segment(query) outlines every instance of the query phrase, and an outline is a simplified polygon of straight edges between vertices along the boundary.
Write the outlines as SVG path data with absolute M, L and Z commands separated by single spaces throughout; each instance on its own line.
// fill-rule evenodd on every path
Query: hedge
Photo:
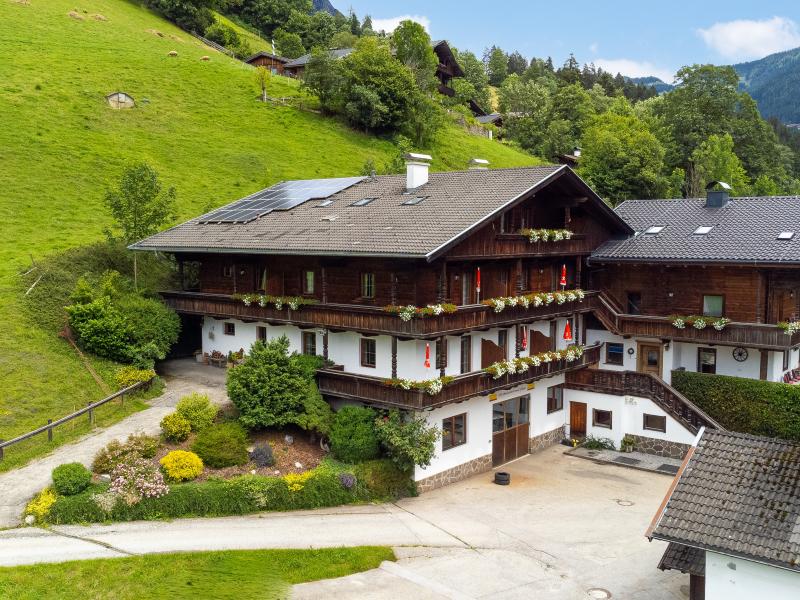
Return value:
M 800 386 L 728 376 L 697 373 L 686 371 L 672 371 L 672 386 L 701 408 L 724 427 L 738 432 L 800 441 Z
M 104 511 L 92 497 L 108 490 L 108 484 L 94 485 L 76 496 L 59 496 L 46 517 L 47 522 L 55 524 L 168 519 L 187 517 L 209 517 L 239 515 L 263 511 L 283 511 L 320 508 L 352 503 L 385 500 L 390 493 L 393 497 L 415 493 L 414 486 L 408 474 L 400 471 L 389 460 L 377 460 L 351 467 L 347 465 L 325 463 L 304 477 L 294 477 L 302 481 L 294 492 L 289 486 L 285 478 L 245 475 L 226 481 L 218 480 L 170 485 L 170 493 L 158 498 L 146 498 L 131 507 L 119 500 L 109 512 Z M 350 488 L 343 479 L 344 474 L 355 475 L 356 483 Z

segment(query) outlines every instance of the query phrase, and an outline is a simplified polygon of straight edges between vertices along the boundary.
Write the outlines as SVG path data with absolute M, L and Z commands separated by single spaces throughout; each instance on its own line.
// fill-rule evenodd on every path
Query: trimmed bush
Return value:
M 142 382 L 146 382 L 149 381 L 157 375 L 153 369 L 141 369 L 131 366 L 125 366 L 117 370 L 115 377 L 117 388 L 121 390 Z
M 80 493 L 88 487 L 91 481 L 92 474 L 84 465 L 76 462 L 61 465 L 55 468 L 52 473 L 53 487 L 57 493 L 66 496 L 70 496 Z
M 159 445 L 159 440 L 154 437 L 145 435 L 141 434 L 131 434 L 125 443 L 114 440 L 96 454 L 92 466 L 92 471 L 96 473 L 110 473 L 114 467 L 131 454 L 137 454 L 145 458 L 151 458 L 155 456 Z
M 374 459 L 379 456 L 379 441 L 375 426 L 376 412 L 369 408 L 353 406 L 345 406 L 335 414 L 330 436 L 331 448 L 337 459 L 350 463 L 356 463 Z
M 181 442 L 186 440 L 191 432 L 191 426 L 189 421 L 181 415 L 176 412 L 168 415 L 163 418 L 160 425 L 164 438 L 173 442 Z
M 247 448 L 248 441 L 247 434 L 243 427 L 237 423 L 230 422 L 211 426 L 201 431 L 197 436 L 192 445 L 192 449 L 203 461 L 206 465 L 216 468 L 222 468 L 237 465 L 242 465 L 247 463 L 249 459 Z
M 389 500 L 407 496 L 415 496 L 417 493 L 415 484 L 409 472 L 402 471 L 390 459 L 381 459 L 361 463 L 354 466 L 353 471 L 358 481 L 370 491 L 371 498 L 377 500 Z
M 259 467 L 268 467 L 275 464 L 272 448 L 268 443 L 257 445 L 250 454 L 250 459 Z
M 178 482 L 192 480 L 199 476 L 203 470 L 203 461 L 194 453 L 181 450 L 176 450 L 170 452 L 159 461 L 167 477 L 171 481 Z
M 672 386 L 725 427 L 737 432 L 800 441 L 800 387 L 781 383 L 727 376 L 680 371 L 672 371 Z
M 212 425 L 220 409 L 211 402 L 208 395 L 195 392 L 181 398 L 176 408 L 176 412 L 187 420 L 190 424 L 192 431 L 199 431 Z

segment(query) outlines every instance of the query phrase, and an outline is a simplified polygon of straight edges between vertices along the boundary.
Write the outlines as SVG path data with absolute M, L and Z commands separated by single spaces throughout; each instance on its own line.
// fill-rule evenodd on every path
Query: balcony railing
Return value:
M 598 362 L 600 355 L 600 346 L 596 345 L 586 348 L 582 356 L 573 362 L 559 361 L 543 364 L 538 367 L 531 367 L 527 372 L 504 375 L 498 380 L 483 372 L 472 373 L 458 376 L 435 396 L 419 390 L 405 390 L 387 385 L 382 378 L 354 374 L 332 369 L 320 369 L 317 374 L 318 385 L 321 392 L 326 395 L 384 406 L 411 409 L 421 409 L 432 408 L 478 396 L 494 393 L 531 383 L 537 380 L 561 373 L 577 370 Z
M 594 369 L 585 369 L 580 371 L 574 371 L 567 374 L 565 384 L 566 388 L 621 396 L 628 395 L 643 397 L 651 400 L 695 435 L 701 427 L 724 429 L 722 426 L 684 396 L 653 374 L 630 371 L 614 371 Z
M 366 333 L 395 335 L 416 338 L 428 338 L 493 327 L 507 327 L 536 320 L 570 316 L 577 313 L 585 313 L 597 309 L 597 292 L 586 292 L 583 300 L 537 307 L 506 307 L 500 314 L 482 304 L 457 307 L 457 311 L 436 316 L 417 317 L 409 321 L 403 321 L 395 314 L 388 313 L 381 307 L 323 303 L 303 306 L 296 310 L 292 310 L 286 306 L 279 310 L 271 306 L 263 307 L 253 304 L 248 306 L 228 295 L 191 292 L 170 291 L 161 293 L 167 304 L 180 313 L 203 315 L 312 327 L 358 331 Z
M 604 294 L 600 294 L 596 303 L 597 309 L 595 313 L 599 320 L 610 330 L 620 335 L 639 337 L 647 337 L 707 344 L 713 344 L 782 350 L 800 344 L 800 333 L 788 335 L 776 325 L 735 322 L 729 322 L 721 332 L 709 325 L 703 329 L 697 329 L 687 324 L 683 330 L 673 327 L 671 318 L 664 316 L 623 314 L 618 310 Z
M 467 259 L 481 259 L 487 256 L 502 257 L 568 256 L 589 255 L 602 241 L 581 233 L 576 233 L 568 240 L 537 242 L 531 243 L 526 236 L 516 233 L 501 233 L 494 236 L 471 240 L 451 250 L 448 256 L 452 258 Z

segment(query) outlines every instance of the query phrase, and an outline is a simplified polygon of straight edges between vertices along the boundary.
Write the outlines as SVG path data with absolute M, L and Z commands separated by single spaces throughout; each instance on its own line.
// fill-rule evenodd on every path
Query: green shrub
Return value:
M 781 383 L 727 376 L 680 371 L 672 371 L 672 386 L 726 428 L 737 432 L 800 441 L 800 387 Z
M 173 442 L 181 442 L 186 440 L 191 432 L 191 426 L 188 420 L 184 417 L 176 412 L 174 412 L 164 417 L 160 423 L 160 425 L 164 438 Z
M 416 488 L 410 473 L 400 469 L 389 459 L 380 459 L 361 463 L 354 466 L 353 471 L 357 479 L 369 492 L 371 498 L 377 500 L 388 500 L 416 494 Z
M 124 366 L 117 371 L 115 375 L 116 384 L 118 389 L 124 389 L 132 386 L 138 383 L 149 381 L 157 375 L 153 369 L 141 369 L 131 366 Z
M 79 493 L 87 488 L 91 481 L 92 474 L 84 465 L 74 462 L 60 465 L 53 470 L 52 474 L 53 486 L 57 493 L 66 496 L 71 496 Z
M 344 462 L 355 463 L 374 459 L 379 456 L 379 441 L 375 427 L 376 412 L 370 408 L 353 406 L 344 406 L 335 414 L 330 435 L 331 448 L 335 456 Z
M 606 438 L 600 438 L 588 435 L 580 445 L 581 447 L 589 449 L 600 450 L 604 449 L 607 450 L 616 450 L 616 447 L 612 439 Z
M 378 438 L 388 457 L 403 471 L 411 471 L 415 465 L 424 467 L 429 466 L 435 454 L 435 442 L 442 433 L 437 427 L 428 425 L 425 417 L 415 417 L 410 414 L 404 414 L 397 410 L 393 410 L 385 415 L 374 420 Z
M 131 434 L 125 443 L 122 443 L 117 440 L 113 440 L 96 454 L 92 466 L 92 471 L 96 473 L 110 473 L 117 464 L 123 460 L 130 454 L 137 454 L 145 458 L 151 458 L 155 456 L 159 446 L 159 441 L 157 438 L 141 434 Z
M 176 412 L 187 420 L 190 424 L 192 431 L 199 431 L 211 425 L 219 412 L 219 408 L 211 402 L 208 395 L 195 392 L 181 398 L 176 408 Z
M 222 468 L 230 466 L 247 464 L 249 458 L 247 450 L 248 441 L 247 434 L 243 427 L 237 423 L 230 422 L 211 426 L 199 432 L 192 445 L 192 449 L 203 461 L 206 465 L 216 468 Z
M 203 472 L 203 462 L 195 453 L 179 450 L 175 450 L 170 452 L 159 461 L 168 479 L 172 481 L 178 482 L 191 480 L 196 478 Z
M 269 443 L 265 443 L 256 445 L 250 455 L 250 459 L 259 467 L 268 467 L 274 465 L 275 461 L 272 449 Z

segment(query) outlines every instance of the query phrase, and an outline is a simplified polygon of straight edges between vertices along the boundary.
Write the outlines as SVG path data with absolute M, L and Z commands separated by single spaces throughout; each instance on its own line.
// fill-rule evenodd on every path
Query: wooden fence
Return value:
M 94 424 L 94 410 L 99 407 L 113 400 L 118 399 L 123 403 L 126 395 L 147 387 L 152 383 L 153 379 L 134 384 L 96 402 L 90 403 L 85 407 L 55 421 L 48 419 L 47 424 L 36 429 L 7 441 L 0 440 L 0 461 L 4 458 L 4 449 L 11 446 L 46 432 L 48 436 L 48 441 L 52 441 L 53 437 L 53 429 L 83 415 L 88 414 L 88 419 L 90 424 Z

